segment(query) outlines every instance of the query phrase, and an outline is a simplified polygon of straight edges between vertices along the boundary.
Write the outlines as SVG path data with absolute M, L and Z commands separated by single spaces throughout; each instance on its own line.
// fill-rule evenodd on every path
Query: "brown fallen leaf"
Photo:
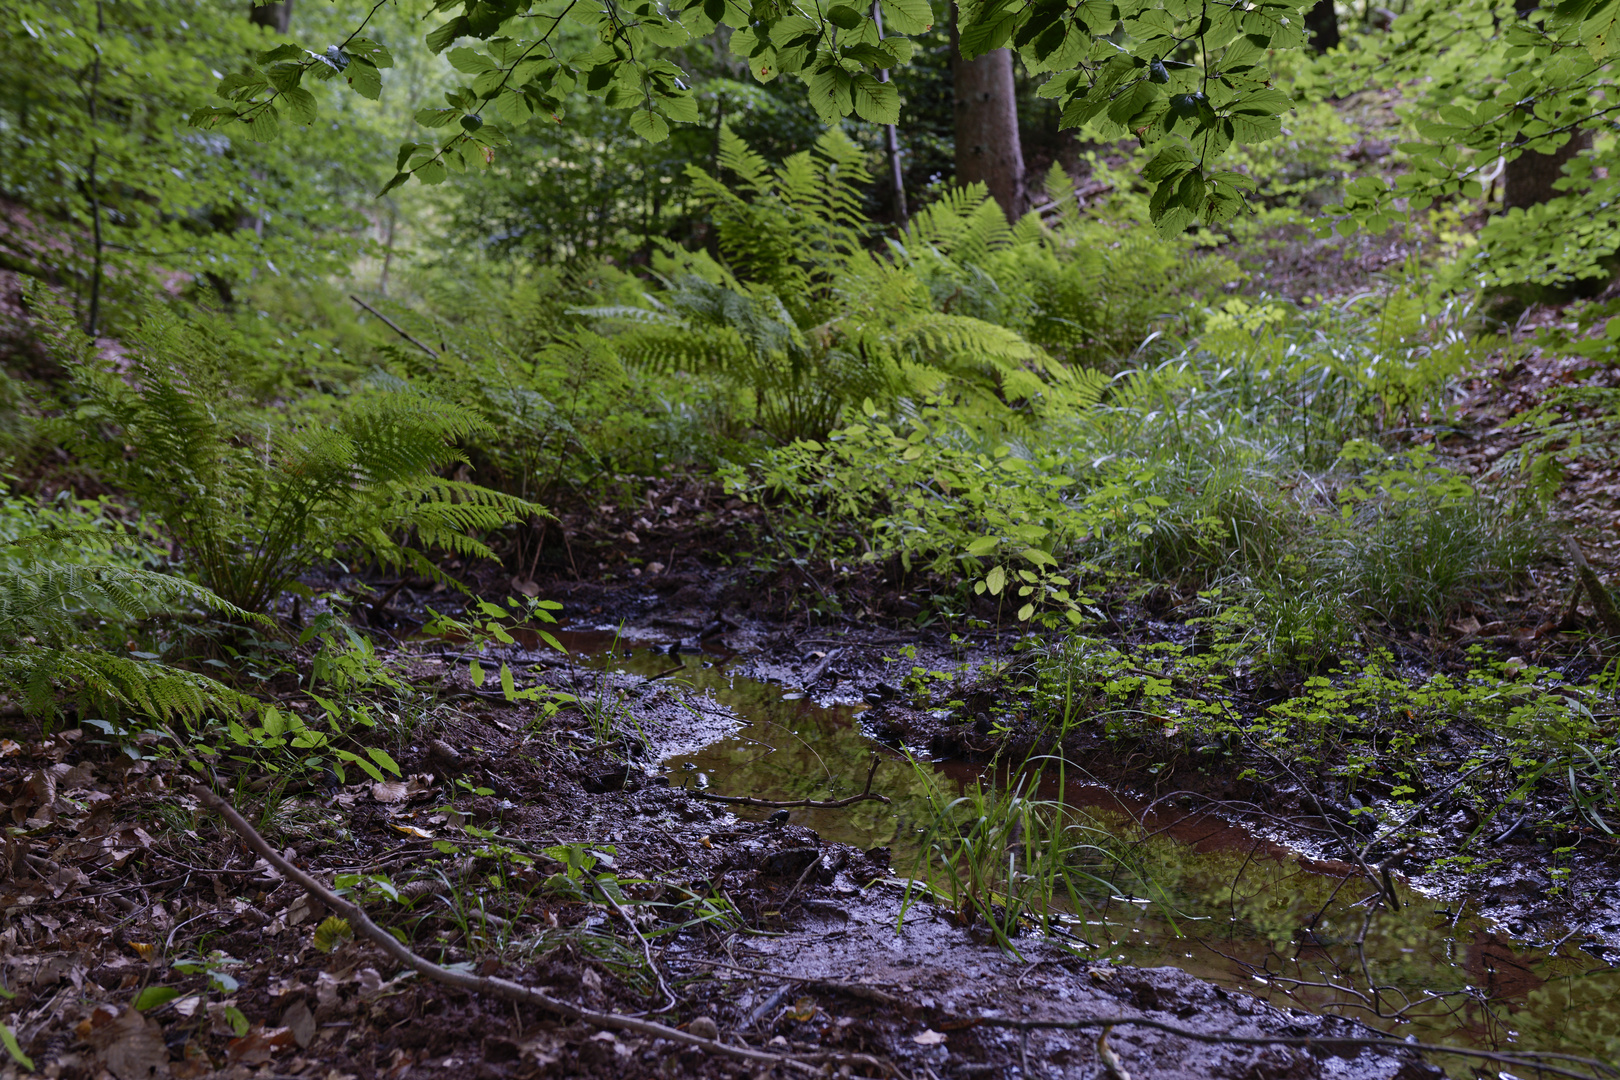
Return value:
M 215 1075 L 218 1071 L 216 1064 L 195 1041 L 188 1040 L 183 1050 L 181 1060 L 172 1066 L 173 1076 L 178 1080 L 200 1080 L 204 1077 Z
M 244 1036 L 228 1041 L 226 1051 L 228 1060 L 233 1063 L 252 1066 L 265 1064 L 278 1052 L 296 1044 L 294 1032 L 288 1027 L 265 1028 L 256 1025 Z
M 138 1011 L 129 1008 L 109 1018 L 110 1006 L 99 1006 L 80 1028 L 89 1028 L 82 1036 L 92 1048 L 100 1062 L 118 1080 L 150 1080 L 171 1075 L 169 1055 L 160 1027 Z
M 947 1040 L 947 1036 L 943 1033 L 926 1028 L 923 1032 L 913 1036 L 913 1042 L 920 1046 L 936 1046 L 944 1044 Z
M 371 795 L 373 800 L 382 803 L 393 803 L 403 801 L 409 793 L 407 784 L 401 781 L 387 781 L 372 784 Z
M 284 1010 L 280 1019 L 281 1026 L 291 1031 L 295 1041 L 301 1049 L 307 1049 L 313 1041 L 317 1032 L 316 1023 L 306 1001 L 302 998 L 298 998 Z

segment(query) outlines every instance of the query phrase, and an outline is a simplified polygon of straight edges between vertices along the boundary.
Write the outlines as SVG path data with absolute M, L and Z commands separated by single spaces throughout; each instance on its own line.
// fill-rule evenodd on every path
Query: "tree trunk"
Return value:
M 1024 164 L 1019 132 L 1011 50 L 1002 47 L 969 61 L 961 58 L 953 4 L 951 35 L 951 49 L 955 106 L 955 142 L 956 182 L 962 186 L 982 181 L 1010 220 L 1016 220 L 1023 210 Z
M 274 31 L 280 34 L 288 34 L 294 0 L 277 0 L 277 2 L 262 4 L 256 4 L 250 8 L 250 21 L 254 24 Z
M 1316 53 L 1321 54 L 1339 45 L 1341 40 L 1336 11 L 1335 0 L 1317 0 L 1314 6 L 1307 11 L 1304 21 L 1310 44 Z
M 1562 147 L 1549 153 L 1528 152 L 1506 163 L 1503 176 L 1503 210 L 1524 209 L 1547 202 L 1561 193 L 1552 186 L 1562 175 L 1564 165 L 1575 157 L 1578 152 L 1592 147 L 1592 131 L 1576 130 Z M 1520 19 L 1528 19 L 1540 6 L 1540 0 L 1516 0 L 1515 11 Z
M 1510 161 L 1505 166 L 1503 207 L 1504 211 L 1517 207 L 1525 209 L 1548 201 L 1561 194 L 1553 185 L 1562 175 L 1564 165 L 1575 157 L 1577 153 L 1592 146 L 1592 131 L 1580 130 L 1573 133 L 1563 146 L 1550 153 L 1528 152 Z

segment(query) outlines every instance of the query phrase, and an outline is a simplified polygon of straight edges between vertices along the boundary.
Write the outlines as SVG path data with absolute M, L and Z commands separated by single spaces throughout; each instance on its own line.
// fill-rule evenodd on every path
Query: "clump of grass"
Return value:
M 1055 765 L 1060 792 L 1065 769 L 1061 760 L 1042 757 L 1009 771 L 1004 785 L 986 777 L 953 798 L 922 762 L 911 761 L 928 799 L 930 816 L 923 828 L 916 867 L 902 903 L 901 923 L 915 898 L 928 891 L 948 904 L 960 924 L 984 926 L 999 947 L 1018 956 L 1013 940 L 1028 927 L 1059 937 L 1075 937 L 1076 916 L 1088 910 L 1099 892 L 1104 898 L 1117 892 L 1111 876 L 1121 873 L 1136 877 L 1144 893 L 1155 894 L 1152 883 L 1137 876 L 1112 834 L 1078 809 L 1034 794 L 1048 764 Z

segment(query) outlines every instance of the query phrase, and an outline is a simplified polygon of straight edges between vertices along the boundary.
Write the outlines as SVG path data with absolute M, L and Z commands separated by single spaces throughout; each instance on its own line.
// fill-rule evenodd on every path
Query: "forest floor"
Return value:
M 20 1049 L 51 1077 L 305 1077 L 746 1076 L 1363 1078 L 1477 1075 L 1469 1061 L 1352 1043 L 1391 1028 L 1278 1004 L 1170 966 L 1136 967 L 1058 936 L 1020 935 L 1015 957 L 949 904 L 905 893 L 910 866 L 885 845 L 839 842 L 767 807 L 720 803 L 665 763 L 731 736 L 750 720 L 685 681 L 689 660 L 859 713 L 856 730 L 887 776 L 906 767 L 896 751 L 973 766 L 1056 753 L 1113 794 L 1145 832 L 1234 830 L 1296 855 L 1359 896 L 1420 896 L 1441 940 L 1466 905 L 1485 920 L 1469 971 L 1484 1009 L 1517 941 L 1612 973 L 1620 954 L 1620 845 L 1531 801 L 1488 829 L 1489 863 L 1463 870 L 1444 859 L 1489 824 L 1452 792 L 1453 766 L 1480 749 L 1480 734 L 1462 722 L 1441 732 L 1455 752 L 1426 764 L 1423 838 L 1397 851 L 1373 851 L 1345 792 L 1247 749 L 1213 760 L 1163 739 L 1120 739 L 1095 726 L 1054 738 L 1034 722 L 991 722 L 991 703 L 1008 692 L 1016 629 L 963 632 L 930 618 L 926 583 L 874 569 L 834 578 L 792 559 L 744 566 L 759 533 L 758 512 L 696 477 L 653 480 L 641 505 L 567 509 L 545 563 L 518 576 L 459 566 L 493 602 L 519 592 L 556 600 L 575 655 L 562 657 L 531 639 L 482 647 L 418 633 L 428 607 L 449 602 L 424 582 L 313 582 L 354 596 L 391 676 L 361 689 L 379 723 L 355 741 L 388 750 L 399 778 L 306 784 L 248 768 L 234 801 L 285 859 L 356 900 L 424 957 L 472 973 L 510 978 L 585 1009 L 647 1019 L 780 1060 L 742 1059 L 437 985 L 333 925 L 321 903 L 262 859 L 187 791 L 190 775 L 160 731 L 142 737 L 143 757 L 77 727 L 0 741 L 0 793 L 11 810 L 0 889 L 0 945 Z M 1592 614 L 1569 606 L 1573 571 L 1550 561 L 1489 611 L 1381 643 L 1412 671 L 1463 670 L 1475 645 L 1497 658 L 1585 675 L 1600 665 Z M 1509 421 L 1557 385 L 1612 382 L 1612 372 L 1532 352 L 1473 378 L 1442 450 L 1480 477 L 1512 459 L 1522 437 Z M 1620 568 L 1620 470 L 1587 464 L 1571 472 L 1555 520 L 1600 568 Z M 1196 598 L 1162 587 L 1111 591 L 1095 636 L 1127 653 L 1181 640 Z M 1241 712 L 1297 692 L 1309 673 L 1270 671 L 1235 683 L 1230 703 Z M 512 670 L 515 690 L 562 691 L 577 699 L 556 713 L 474 679 L 468 660 Z M 254 692 L 308 708 L 297 689 L 312 656 L 293 650 Z M 627 647 L 670 668 L 638 673 L 577 655 Z M 1514 1040 L 1488 1024 L 1469 1045 L 1512 1053 Z M 916 668 L 937 684 L 929 701 L 906 680 Z M 1520 1000 L 1545 985 L 1529 971 L 1513 985 Z M 703 778 L 736 797 L 739 777 Z M 1060 1026 L 1104 1017 L 1112 1029 Z

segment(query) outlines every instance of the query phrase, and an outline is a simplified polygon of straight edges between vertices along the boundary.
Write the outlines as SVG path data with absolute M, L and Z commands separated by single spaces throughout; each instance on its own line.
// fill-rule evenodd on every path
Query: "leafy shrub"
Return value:
M 495 557 L 477 534 L 543 512 L 535 504 L 465 482 L 442 479 L 436 471 L 465 459 L 454 442 L 479 429 L 482 423 L 466 410 L 434 399 L 397 380 L 378 378 L 343 398 L 314 400 L 286 410 L 253 408 L 234 378 L 228 326 L 202 315 L 149 306 L 136 333 L 125 342 L 130 356 L 118 365 L 94 352 L 91 343 L 59 325 L 54 341 L 71 378 L 71 409 L 57 426 L 81 454 L 107 471 L 141 506 L 162 520 L 191 572 L 227 603 L 248 611 L 264 611 L 301 572 L 344 547 L 357 546 L 382 563 L 407 566 L 427 576 L 443 577 L 435 565 L 407 543 L 412 539 L 472 557 Z

